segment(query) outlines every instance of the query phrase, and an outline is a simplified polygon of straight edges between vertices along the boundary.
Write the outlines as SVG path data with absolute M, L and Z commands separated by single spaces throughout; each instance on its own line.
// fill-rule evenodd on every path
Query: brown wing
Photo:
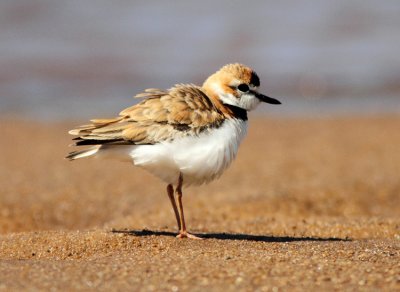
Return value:
M 177 85 L 166 92 L 158 89 L 148 89 L 143 93 L 136 95 L 136 97 L 146 97 L 146 99 L 137 104 L 122 111 L 119 117 L 112 119 L 99 119 L 91 120 L 92 124 L 82 126 L 69 132 L 70 134 L 80 136 L 74 139 L 77 140 L 76 145 L 122 144 L 153 144 L 164 141 L 170 141 L 177 137 L 181 137 L 189 135 L 196 135 L 201 132 L 220 125 L 224 119 L 224 115 L 218 110 L 201 89 L 202 88 L 192 85 Z

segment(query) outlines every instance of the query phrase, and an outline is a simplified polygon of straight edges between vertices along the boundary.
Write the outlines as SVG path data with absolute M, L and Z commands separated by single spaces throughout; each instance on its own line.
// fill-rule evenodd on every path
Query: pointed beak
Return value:
M 256 96 L 260 101 L 271 104 L 280 104 L 282 103 L 278 100 L 264 95 L 259 93 L 257 93 Z

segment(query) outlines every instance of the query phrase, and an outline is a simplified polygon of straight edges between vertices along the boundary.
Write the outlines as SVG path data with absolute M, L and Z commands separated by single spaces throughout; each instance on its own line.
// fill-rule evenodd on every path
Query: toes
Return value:
M 180 232 L 176 237 L 181 239 L 184 238 L 194 239 L 198 240 L 202 240 L 203 238 L 197 236 L 189 233 L 187 232 Z
M 203 238 L 196 236 L 192 234 L 189 234 L 188 232 L 187 236 L 188 238 L 193 239 L 199 240 L 203 240 Z

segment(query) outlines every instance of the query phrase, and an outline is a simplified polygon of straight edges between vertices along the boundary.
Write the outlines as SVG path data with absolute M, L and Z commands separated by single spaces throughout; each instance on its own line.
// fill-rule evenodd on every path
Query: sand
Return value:
M 220 179 L 206 186 L 189 188 L 184 191 L 184 203 L 189 231 L 206 238 L 200 241 L 175 239 L 176 224 L 163 183 L 142 170 L 123 163 L 91 159 L 71 162 L 63 160 L 71 140 L 65 131 L 83 121 L 50 123 L 4 118 L 0 121 L 1 138 L 0 175 L 0 290 L 86 290 L 107 291 L 118 290 L 217 291 L 260 291 L 341 290 L 392 291 L 400 289 L 400 116 L 269 119 L 251 116 L 249 135 L 242 146 L 236 161 Z

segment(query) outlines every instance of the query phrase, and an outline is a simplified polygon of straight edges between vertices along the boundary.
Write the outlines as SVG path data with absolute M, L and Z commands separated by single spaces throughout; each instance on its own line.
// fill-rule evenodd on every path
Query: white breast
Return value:
M 171 142 L 166 142 L 153 145 L 141 145 L 127 146 L 123 152 L 130 155 L 136 165 L 144 168 L 168 183 L 174 184 L 178 181 L 179 173 L 183 173 L 183 179 L 184 185 L 199 185 L 210 181 L 220 176 L 224 170 L 228 167 L 235 157 L 240 143 L 247 131 L 247 122 L 242 120 L 232 119 L 228 119 L 223 123 L 221 127 L 202 132 L 197 136 L 192 136 L 174 140 Z

